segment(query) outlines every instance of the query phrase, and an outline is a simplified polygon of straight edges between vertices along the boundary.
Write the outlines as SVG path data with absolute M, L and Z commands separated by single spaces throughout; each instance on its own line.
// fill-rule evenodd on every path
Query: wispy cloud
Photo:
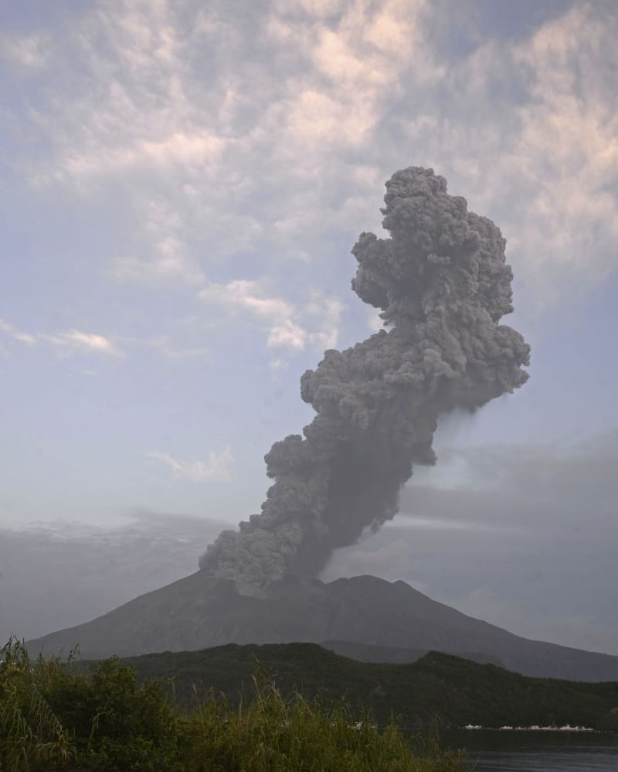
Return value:
M 342 301 L 337 296 L 316 296 L 312 302 L 308 304 L 304 310 L 307 317 L 318 324 L 318 330 L 309 334 L 309 339 L 316 349 L 323 350 L 335 348 L 338 342 L 341 315 L 345 307 Z
M 36 336 L 16 330 L 13 326 L 1 319 L 0 320 L 0 331 L 6 334 L 15 340 L 30 345 L 34 345 L 36 342 Z
M 34 34 L 25 36 L 11 35 L 5 34 L 0 36 L 0 58 L 4 59 L 19 66 L 30 69 L 37 70 L 45 65 L 50 55 L 50 50 L 48 38 L 41 34 Z
M 518 530 L 515 526 L 499 523 L 478 522 L 471 519 L 458 519 L 454 518 L 429 516 L 425 517 L 405 512 L 401 512 L 397 520 L 397 528 L 444 530 L 462 530 L 472 532 L 486 532 L 497 531 L 507 535 L 509 532 Z
M 201 290 L 199 296 L 204 302 L 217 304 L 232 312 L 244 311 L 262 321 L 267 329 L 267 346 L 274 348 L 287 348 L 293 350 L 302 350 L 306 345 L 308 334 L 295 320 L 296 310 L 293 304 L 280 298 L 267 296 L 256 281 L 237 280 L 224 284 L 212 283 Z
M 119 346 L 119 342 L 124 348 L 132 346 L 155 350 L 168 359 L 179 360 L 208 356 L 210 349 L 205 345 L 196 345 L 193 339 L 190 344 L 184 343 L 169 335 L 161 335 L 157 337 L 141 339 L 124 336 L 114 336 L 114 340 L 107 336 L 85 332 L 75 329 L 57 333 L 41 333 L 34 335 L 17 330 L 14 326 L 0 318 L 0 332 L 19 342 L 32 346 L 39 342 L 50 344 L 64 356 L 81 352 L 121 358 L 127 355 Z M 95 372 L 85 368 L 78 368 L 73 371 L 91 375 Z
M 615 87 L 617 17 L 606 3 L 583 2 L 568 6 L 524 37 L 496 40 L 470 32 L 470 49 L 460 54 L 442 51 L 435 31 L 454 21 L 474 26 L 463 10 L 435 4 L 422 0 L 392 0 L 330 4 L 315 0 L 273 2 L 266 13 L 258 3 L 242 23 L 232 4 L 196 8 L 188 2 L 103 0 L 66 26 L 62 46 L 78 64 L 79 77 L 64 73 L 62 84 L 46 86 L 46 99 L 22 119 L 39 129 L 49 150 L 30 164 L 30 183 L 44 187 L 67 186 L 85 197 L 103 187 L 124 201 L 134 223 L 135 252 L 116 257 L 111 273 L 122 282 L 180 282 L 200 288 L 212 262 L 267 245 L 265 252 L 303 261 L 315 257 L 334 230 L 350 233 L 379 226 L 375 190 L 396 169 L 411 162 L 434 166 L 449 179 L 451 191 L 467 193 L 472 207 L 499 221 L 509 240 L 509 254 L 532 294 L 545 303 L 557 300 L 567 286 L 581 292 L 617 268 L 618 205 L 612 193 L 618 181 L 618 100 Z M 277 326 L 270 345 L 302 346 L 299 330 Z M 23 51 L 37 50 L 36 35 Z
M 255 20 L 247 28 L 223 8 L 193 11 L 188 4 L 111 2 L 100 0 L 95 14 L 85 14 L 69 29 L 65 45 L 80 61 L 80 83 L 66 82 L 45 111 L 33 111 L 32 116 L 51 143 L 52 153 L 32 170 L 31 181 L 38 186 L 73 185 L 83 194 L 106 184 L 118 189 L 135 211 L 135 221 L 145 254 L 119 256 L 112 271 L 120 280 L 145 281 L 175 278 L 197 282 L 201 278 L 197 262 L 191 258 L 189 244 L 196 237 L 208 239 L 209 247 L 219 255 L 254 246 L 266 233 L 287 255 L 306 258 L 299 236 L 312 230 L 323 206 L 320 194 L 305 196 L 307 179 L 343 179 L 355 169 L 336 155 L 344 148 L 361 148 L 371 141 L 385 84 L 395 84 L 410 59 L 428 55 L 414 21 L 422 2 L 388 2 L 378 12 L 354 3 L 335 30 L 329 30 L 313 7 L 304 21 L 285 4 L 274 7 L 269 19 L 255 10 Z M 271 62 L 257 68 L 243 59 L 247 36 Z M 204 51 L 217 62 L 218 76 L 203 87 Z M 279 58 L 293 65 L 284 79 L 271 78 Z M 398 46 L 385 45 L 386 32 L 400 42 Z M 154 203 L 144 196 L 143 190 L 154 191 Z M 71 120 L 65 107 L 67 98 L 71 104 Z
M 159 352 L 169 359 L 180 360 L 206 357 L 210 352 L 210 348 L 203 346 L 199 346 L 189 347 L 181 345 L 169 336 L 165 335 L 150 341 L 146 344 Z
M 568 293 L 583 294 L 617 268 L 618 200 L 612 192 L 618 184 L 618 95 L 614 85 L 618 54 L 613 42 L 618 34 L 618 18 L 608 5 L 585 2 L 565 6 L 565 12 L 537 27 L 531 35 L 512 41 L 486 39 L 449 71 L 443 83 L 448 103 L 430 105 L 415 115 L 400 116 L 403 132 L 421 148 L 429 162 L 447 175 L 451 192 L 464 192 L 472 208 L 487 214 L 499 222 L 508 241 L 508 256 L 516 265 L 517 277 L 526 284 L 527 295 L 545 311 Z
M 180 282 L 190 285 L 201 285 L 204 280 L 204 275 L 198 261 L 191 253 L 183 236 L 183 219 L 171 204 L 163 199 L 150 197 L 141 198 L 136 196 L 134 202 L 137 218 L 141 224 L 140 229 L 140 236 L 146 245 L 143 254 L 118 257 L 114 260 L 111 273 L 120 282 L 150 283 L 164 281 Z
M 280 297 L 269 295 L 258 281 L 236 280 L 225 284 L 210 283 L 200 290 L 199 297 L 203 302 L 215 304 L 232 313 L 243 312 L 263 323 L 267 332 L 267 346 L 271 348 L 281 348 L 293 351 L 300 351 L 311 345 L 319 351 L 336 346 L 338 340 L 340 320 L 344 305 L 336 296 L 316 297 L 300 309 L 293 303 Z M 280 366 L 280 360 L 276 360 L 275 368 Z
M 147 457 L 164 463 L 169 469 L 174 480 L 186 479 L 194 483 L 209 482 L 226 482 L 231 480 L 233 476 L 230 468 L 234 460 L 230 449 L 226 448 L 221 453 L 209 452 L 206 461 L 195 459 L 178 459 L 166 453 L 156 452 L 148 452 L 143 455 Z
M 59 349 L 62 353 L 67 354 L 78 352 L 90 353 L 116 357 L 125 356 L 109 338 L 98 334 L 86 333 L 73 329 L 66 332 L 50 335 L 40 335 L 39 338 L 48 342 Z

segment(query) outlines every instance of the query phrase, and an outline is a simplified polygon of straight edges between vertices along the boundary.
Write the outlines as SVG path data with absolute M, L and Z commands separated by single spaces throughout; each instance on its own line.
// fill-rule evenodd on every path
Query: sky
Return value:
M 618 376 L 614 339 L 618 321 L 618 6 L 611 0 L 274 0 L 251 3 L 179 0 L 96 0 L 84 4 L 26 0 L 0 4 L 0 227 L 0 634 L 35 635 L 82 621 L 196 569 L 198 557 L 218 531 L 258 511 L 268 485 L 262 457 L 274 440 L 300 431 L 313 415 L 299 397 L 299 378 L 328 348 L 349 346 L 377 329 L 381 321 L 349 290 L 356 263 L 349 251 L 362 230 L 383 234 L 379 220 L 385 181 L 399 168 L 429 166 L 448 180 L 450 194 L 465 196 L 471 210 L 495 220 L 507 240 L 507 258 L 513 268 L 515 313 L 504 321 L 522 332 L 533 348 L 529 382 L 516 394 L 497 400 L 474 415 L 449 415 L 437 433 L 438 466 L 420 471 L 404 489 L 400 516 L 381 533 L 335 555 L 323 578 L 365 573 L 405 580 L 430 596 L 524 635 L 618 654 L 618 599 L 613 558 L 617 550 Z

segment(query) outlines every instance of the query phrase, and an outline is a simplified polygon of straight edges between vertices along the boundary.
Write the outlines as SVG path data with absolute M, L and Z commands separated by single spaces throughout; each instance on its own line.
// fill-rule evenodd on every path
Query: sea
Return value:
M 447 731 L 441 737 L 441 743 L 449 748 L 465 748 L 467 765 L 475 772 L 618 772 L 618 734 L 610 733 L 478 730 Z

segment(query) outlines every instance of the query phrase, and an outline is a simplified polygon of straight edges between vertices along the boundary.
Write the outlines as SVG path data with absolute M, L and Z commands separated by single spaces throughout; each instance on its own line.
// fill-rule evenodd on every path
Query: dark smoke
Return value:
M 389 328 L 344 351 L 328 350 L 316 370 L 309 370 L 301 378 L 301 395 L 318 413 L 302 433 L 275 443 L 265 458 L 268 476 L 275 480 L 259 515 L 253 515 L 235 531 L 223 531 L 200 559 L 200 568 L 216 577 L 234 579 L 242 585 L 262 586 L 287 574 L 316 574 L 324 567 L 334 549 L 354 543 L 368 526 L 375 530 L 397 513 L 399 490 L 412 474 L 414 464 L 435 464 L 432 441 L 440 416 L 458 407 L 473 411 L 490 400 L 523 385 L 529 375 L 520 368 L 529 362 L 529 347 L 518 332 L 497 322 L 512 310 L 511 269 L 505 262 L 505 241 L 494 222 L 467 211 L 466 199 L 448 195 L 446 180 L 429 169 L 411 168 L 396 172 L 386 186 L 383 227 L 390 233 L 390 239 L 378 239 L 373 233 L 362 233 L 352 251 L 359 265 L 351 286 L 362 300 L 382 310 L 381 317 Z

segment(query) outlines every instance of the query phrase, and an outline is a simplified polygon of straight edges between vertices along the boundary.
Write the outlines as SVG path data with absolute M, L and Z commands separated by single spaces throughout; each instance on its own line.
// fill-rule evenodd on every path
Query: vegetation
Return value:
M 526 677 L 491 664 L 481 664 L 450 655 L 433 652 L 410 664 L 380 664 L 360 662 L 342 657 L 317 645 L 300 644 L 239 645 L 232 644 L 203 651 L 151 654 L 127 660 L 143 678 L 173 678 L 178 699 L 190 702 L 199 683 L 224 694 L 231 704 L 238 704 L 251 683 L 256 663 L 274 680 L 286 699 L 299 690 L 308 700 L 320 696 L 334 701 L 343 699 L 356 710 L 365 707 L 379 725 L 386 725 L 394 714 L 407 730 L 430 726 L 437 715 L 445 725 L 458 726 L 473 724 L 488 727 L 546 725 L 582 725 L 599 729 L 618 730 L 618 683 L 590 683 Z
M 255 678 L 252 702 L 238 701 L 236 705 L 212 691 L 199 701 L 194 689 L 190 707 L 178 707 L 173 681 L 139 680 L 135 669 L 115 658 L 96 664 L 87 670 L 73 660 L 31 660 L 22 644 L 13 639 L 0 651 L 0 772 L 293 772 L 453 772 L 462 768 L 459 759 L 441 752 L 434 743 L 426 744 L 421 755 L 413 754 L 410 746 L 393 723 L 379 733 L 366 714 L 353 713 L 345 704 L 333 705 L 319 699 L 307 700 L 297 694 L 285 699 L 269 681 Z

